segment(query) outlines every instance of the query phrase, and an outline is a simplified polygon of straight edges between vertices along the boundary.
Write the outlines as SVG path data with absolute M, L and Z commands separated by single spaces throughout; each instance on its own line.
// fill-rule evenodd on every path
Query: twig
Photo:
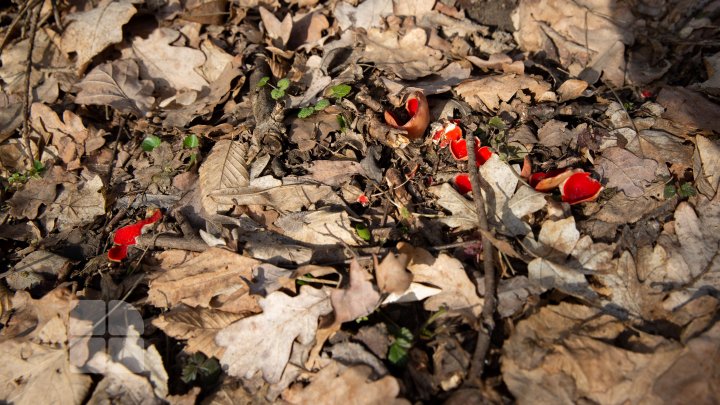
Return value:
M 484 280 L 485 287 L 484 302 L 481 315 L 482 322 L 465 385 L 471 387 L 479 388 L 481 384 L 481 378 L 483 373 L 485 359 L 487 355 L 494 326 L 494 313 L 496 309 L 496 275 L 493 261 L 494 249 L 490 239 L 485 235 L 489 230 L 488 222 L 484 199 L 481 193 L 481 178 L 476 165 L 475 148 L 475 140 L 473 134 L 468 131 L 466 135 L 466 144 L 469 151 L 468 155 L 469 175 L 480 228 L 482 232 Z
M 22 137 L 29 159 L 29 168 L 33 168 L 35 158 L 31 146 L 29 133 L 30 129 L 29 120 L 32 97 L 31 80 L 32 67 L 33 63 L 32 58 L 34 47 L 35 38 L 38 26 L 38 20 L 42 7 L 41 5 L 37 7 L 37 11 L 33 12 L 32 8 L 28 10 L 28 14 L 30 21 L 30 33 L 26 68 L 25 71 L 25 79 L 24 88 L 25 92 L 23 102 L 23 110 L 24 116 L 22 133 Z
M 8 28 L 5 35 L 0 43 L 0 53 L 4 49 L 11 35 L 19 23 L 25 13 L 31 7 L 33 6 L 38 2 L 34 1 L 30 1 L 25 3 L 20 9 Z

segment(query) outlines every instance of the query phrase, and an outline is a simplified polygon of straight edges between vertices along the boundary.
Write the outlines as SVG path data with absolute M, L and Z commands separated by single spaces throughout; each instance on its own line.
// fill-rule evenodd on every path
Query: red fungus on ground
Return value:
M 108 259 L 112 261 L 119 262 L 126 258 L 127 256 L 128 247 L 136 244 L 136 240 L 142 233 L 142 231 L 145 226 L 153 224 L 162 218 L 162 213 L 159 209 L 154 211 L 152 215 L 147 218 L 121 228 L 116 231 L 113 239 L 114 245 L 108 252 Z
M 407 98 L 405 107 L 410 116 L 409 120 L 402 124 L 398 122 L 398 118 L 390 111 L 385 111 L 384 115 L 386 123 L 395 128 L 407 130 L 407 137 L 410 139 L 418 139 L 424 134 L 430 122 L 430 114 L 427 100 L 421 91 L 416 91 Z
M 564 181 L 560 187 L 562 201 L 571 204 L 593 201 L 597 198 L 603 189 L 602 185 L 596 180 L 590 177 L 590 173 L 584 172 L 579 172 L 571 175 Z

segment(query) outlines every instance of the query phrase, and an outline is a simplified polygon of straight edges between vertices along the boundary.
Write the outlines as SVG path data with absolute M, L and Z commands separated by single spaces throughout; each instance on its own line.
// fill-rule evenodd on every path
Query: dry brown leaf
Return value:
M 460 230 L 464 230 L 476 228 L 478 223 L 476 211 L 473 202 L 462 195 L 458 192 L 448 183 L 443 183 L 442 185 L 430 187 L 429 191 L 438 197 L 437 204 L 453 214 L 450 216 L 437 218 L 438 220 L 446 224 L 450 227 Z
M 28 287 L 22 287 L 17 283 L 23 283 L 22 278 L 30 276 L 28 273 L 32 273 L 38 276 L 40 282 L 43 278 L 63 280 L 66 275 L 70 267 L 70 260 L 66 258 L 44 250 L 38 250 L 29 254 L 22 259 L 15 265 L 11 274 L 6 278 L 9 286 L 15 290 L 26 289 Z
M 220 47 L 209 40 L 204 40 L 200 45 L 200 49 L 205 55 L 205 62 L 202 66 L 201 71 L 204 78 L 207 82 L 211 84 L 216 81 L 220 77 L 227 67 L 227 66 L 233 62 L 234 58 Z
M 536 314 L 518 323 L 516 329 L 504 346 L 502 366 L 503 379 L 519 404 L 554 403 L 570 404 L 588 400 L 598 403 L 668 403 L 683 402 L 692 397 L 702 401 L 717 395 L 718 366 L 714 359 L 719 349 L 717 337 L 720 332 L 720 323 L 690 342 L 685 348 L 678 343 L 628 327 L 624 323 L 596 309 L 585 306 L 564 303 L 557 306 L 545 307 Z M 628 332 L 634 336 L 621 347 L 612 344 Z M 682 388 L 687 381 L 692 381 L 692 392 Z M 669 390 L 666 384 L 672 381 L 679 390 Z
M 599 2 L 584 4 L 569 0 L 531 0 L 520 3 L 513 20 L 516 30 L 515 37 L 522 50 L 533 52 L 544 52 L 550 57 L 559 61 L 574 76 L 578 76 L 585 67 L 589 67 L 595 71 L 593 83 L 602 72 L 606 80 L 619 87 L 625 80 L 625 68 L 624 45 L 631 45 L 634 39 L 630 29 L 634 19 L 627 4 L 616 2 Z
M 13 339 L 0 343 L 0 356 L 3 360 L 3 365 L 0 369 L 0 400 L 18 404 L 35 404 L 48 403 L 50 399 L 56 403 L 69 404 L 81 403 L 86 396 L 92 382 L 91 377 L 82 373 L 69 363 L 67 347 L 59 347 L 42 345 L 27 341 Z M 52 397 L 47 396 L 50 392 Z
M 58 344 L 66 342 L 68 338 L 67 328 L 70 311 L 77 302 L 69 290 L 63 287 L 58 287 L 39 299 L 35 300 L 26 291 L 18 291 L 12 299 L 13 316 L 2 332 L 3 339 L 21 336 L 39 343 Z
M 371 28 L 363 38 L 365 45 L 365 50 L 362 56 L 362 61 L 375 63 L 379 68 L 395 74 L 402 79 L 411 80 L 427 76 L 436 72 L 445 66 L 446 61 L 441 52 L 426 46 L 428 38 L 424 29 L 414 28 L 409 30 L 402 36 L 390 30 L 382 31 Z
M 264 312 L 240 320 L 228 326 L 217 334 L 215 343 L 226 349 L 221 361 L 230 376 L 251 378 L 257 371 L 261 371 L 266 381 L 273 383 L 279 382 L 289 359 L 295 339 L 302 344 L 310 344 L 315 337 L 319 316 L 330 313 L 332 309 L 329 298 L 325 291 L 303 285 L 298 296 L 291 297 L 281 292 L 274 292 L 258 302 Z
M 349 282 L 346 289 L 335 289 L 331 291 L 330 298 L 335 314 L 335 323 L 338 324 L 354 320 L 361 317 L 369 315 L 374 311 L 380 300 L 380 294 L 376 291 L 368 273 L 361 267 L 357 260 L 353 260 L 350 265 L 349 274 Z
M 189 353 L 202 352 L 208 357 L 221 358 L 224 350 L 216 345 L 214 341 L 216 334 L 230 324 L 242 318 L 242 315 L 216 310 L 204 308 L 193 308 L 181 305 L 162 314 L 152 321 L 153 325 L 164 331 L 167 335 L 180 340 L 187 340 L 187 344 L 183 350 Z
M 33 103 L 31 110 L 31 118 L 34 128 L 39 131 L 48 141 L 58 149 L 61 158 L 66 165 L 68 170 L 80 169 L 80 159 L 85 153 L 85 143 L 88 139 L 90 135 L 90 131 L 84 126 L 80 117 L 68 110 L 64 110 L 62 121 L 59 117 L 51 108 L 41 103 Z
M 144 80 L 139 80 L 139 69 L 137 63 L 132 60 L 120 60 L 110 63 L 106 63 L 95 68 L 77 85 L 81 89 L 75 100 L 76 104 L 97 105 L 108 105 L 123 113 L 131 113 L 139 117 L 144 117 L 150 110 L 155 100 L 152 94 L 154 87 L 152 81 Z
M 581 96 L 588 86 L 589 85 L 586 81 L 577 79 L 568 79 L 559 86 L 557 92 L 560 97 L 559 101 L 562 102 L 575 99 Z
M 688 168 L 692 165 L 693 145 L 685 145 L 683 139 L 664 131 L 646 129 L 638 132 L 637 136 L 630 141 L 626 146 L 627 150 L 637 155 L 652 159 L 660 163 L 669 163 L 681 165 Z
M 698 88 L 710 94 L 716 95 L 720 95 L 720 52 L 719 52 L 712 55 L 704 57 L 704 61 L 707 72 L 708 80 L 697 84 Z
M 231 140 L 222 140 L 215 143 L 212 150 L 199 169 L 200 180 L 199 184 L 203 208 L 206 213 L 212 215 L 220 211 L 225 211 L 232 208 L 232 201 L 221 205 L 210 194 L 228 189 L 244 187 L 249 185 L 249 174 L 246 167 L 246 155 L 247 149 L 245 145 Z
M 517 92 L 526 89 L 530 91 L 534 96 L 535 100 L 539 102 L 546 101 L 554 101 L 556 95 L 550 91 L 551 87 L 547 82 L 528 75 L 504 74 L 503 75 L 486 77 L 479 79 L 474 79 L 463 82 L 456 87 L 456 92 L 476 110 L 483 110 L 496 111 L 500 106 L 500 102 L 508 102 L 515 96 Z
M 707 131 L 711 131 L 720 132 L 720 122 L 716 118 L 720 113 L 720 105 L 716 104 L 704 97 L 701 93 L 682 87 L 671 87 L 667 86 L 662 88 L 658 96 L 657 103 L 661 104 L 665 109 L 662 117 L 679 124 L 685 125 L 690 129 L 699 129 Z
M 143 76 L 152 79 L 158 89 L 170 95 L 174 95 L 178 90 L 194 90 L 199 91 L 208 86 L 207 81 L 195 71 L 205 63 L 205 55 L 199 50 L 187 47 L 171 45 L 181 37 L 180 32 L 169 28 L 158 28 L 149 35 L 147 39 L 139 37 L 134 38 L 132 42 L 132 52 L 139 62 L 141 72 Z
M 393 5 L 391 1 L 383 0 L 366 0 L 354 7 L 348 3 L 343 1 L 336 3 L 333 14 L 339 25 L 342 30 L 346 30 L 350 28 L 358 28 L 369 29 L 373 27 L 381 27 L 383 18 L 393 14 Z
M 659 163 L 651 159 L 643 159 L 624 149 L 617 147 L 613 147 L 604 150 L 601 157 L 596 162 L 597 169 L 604 177 L 608 179 L 606 187 L 617 187 L 625 193 L 628 197 L 633 198 L 641 197 L 650 183 L 655 179 L 655 172 Z
M 453 310 L 469 310 L 475 315 L 479 315 L 482 310 L 483 300 L 478 296 L 475 286 L 468 276 L 461 262 L 454 258 L 443 253 L 436 258 L 427 251 L 420 248 L 414 248 L 408 244 L 399 248 L 400 252 L 408 254 L 410 258 L 408 269 L 413 275 L 413 282 L 439 287 L 442 292 L 427 299 L 424 304 L 425 310 L 436 311 L 443 307 Z
M 94 221 L 95 217 L 100 216 L 105 214 L 105 198 L 102 192 L 103 184 L 102 180 L 99 175 L 94 175 L 93 177 L 79 184 L 69 183 L 65 183 L 54 202 L 50 204 L 44 214 L 44 217 L 48 230 L 55 228 L 59 230 L 67 229 Z
M 695 184 L 699 192 L 710 198 L 718 192 L 718 187 L 720 183 L 720 145 L 717 141 L 713 141 L 703 136 L 698 135 L 695 140 L 696 144 L 695 152 L 693 156 L 693 171 L 696 182 Z
M 70 23 L 63 32 L 61 47 L 66 53 L 77 52 L 77 69 L 83 71 L 93 57 L 101 52 L 109 45 L 121 42 L 123 38 L 122 26 L 127 23 L 137 11 L 130 1 L 123 0 L 121 1 L 103 1 L 99 6 L 88 11 L 71 14 L 65 17 Z
M 370 381 L 370 376 L 373 371 L 371 367 L 364 365 L 360 365 L 344 368 L 336 362 L 332 362 L 316 374 L 309 385 L 303 388 L 288 390 L 282 398 L 292 404 L 325 404 L 329 405 L 343 403 L 349 403 L 358 405 L 385 404 L 395 405 L 410 404 L 407 400 L 397 398 L 400 388 L 398 381 L 389 375 L 376 381 Z
M 166 269 L 157 277 L 150 282 L 148 294 L 148 302 L 152 305 L 163 308 L 171 308 L 181 303 L 194 307 L 216 308 L 235 313 L 255 312 L 259 310 L 254 296 L 250 296 L 248 286 L 243 282 L 243 278 L 248 280 L 252 278 L 252 268 L 261 262 L 220 248 L 210 248 L 196 257 L 178 265 L 174 265 Z
M 263 7 L 259 8 L 261 18 L 268 36 L 272 39 L 279 39 L 282 45 L 286 45 L 290 38 L 293 26 L 293 20 L 290 13 L 286 14 L 282 22 L 271 12 Z
M 409 288 L 413 279 L 412 274 L 406 270 L 409 260 L 408 254 L 402 253 L 397 255 L 390 253 L 385 256 L 381 263 L 377 263 L 377 257 L 374 257 L 375 265 L 375 273 L 378 286 L 381 292 L 386 293 L 402 294 Z
M 344 204 L 331 187 L 314 183 L 304 184 L 294 184 L 289 182 L 280 186 L 267 188 L 250 186 L 233 189 L 215 191 L 210 196 L 217 204 L 256 205 L 263 205 L 272 207 L 281 212 L 295 212 L 312 205 L 319 201 L 329 204 L 344 206 Z
M 393 0 L 394 10 L 394 14 L 401 16 L 413 16 L 417 18 L 421 17 L 424 15 L 432 12 L 436 2 L 436 0 Z
M 343 211 L 334 211 L 326 210 L 304 211 L 289 214 L 278 219 L 274 224 L 282 230 L 282 234 L 297 241 L 315 245 L 334 245 L 340 242 L 349 245 L 356 245 L 359 240 L 356 235 L 349 216 L 347 212 Z
M 9 95 L 4 92 L 0 92 L 0 143 L 11 137 L 13 133 L 22 123 L 23 115 L 21 114 L 22 108 L 22 100 L 16 95 Z
M 365 171 L 361 164 L 356 161 L 346 160 L 342 161 L 334 160 L 314 160 L 308 169 L 311 179 L 321 183 L 336 187 L 348 182 L 353 175 L 364 175 Z

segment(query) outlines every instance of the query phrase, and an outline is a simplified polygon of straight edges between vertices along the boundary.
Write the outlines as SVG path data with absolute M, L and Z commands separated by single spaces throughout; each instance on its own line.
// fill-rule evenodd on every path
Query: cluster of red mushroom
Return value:
M 572 204 L 593 201 L 598 197 L 603 188 L 601 184 L 587 173 L 580 169 L 565 169 L 542 173 L 534 173 L 525 178 L 534 189 L 541 192 L 549 192 L 559 187 L 562 201 Z M 404 105 L 410 117 L 408 121 L 400 124 L 398 118 L 390 111 L 385 111 L 385 119 L 387 124 L 393 127 L 406 130 L 408 138 L 417 139 L 423 136 L 430 122 L 429 108 L 427 100 L 421 91 L 412 92 Z M 468 152 L 466 143 L 458 120 L 446 120 L 434 126 L 433 135 L 433 142 L 441 148 L 448 147 L 453 157 L 459 161 L 468 160 Z M 476 166 L 481 166 L 490 158 L 493 152 L 488 146 L 481 146 L 480 140 L 476 137 L 475 148 Z M 459 192 L 466 194 L 472 190 L 468 174 L 464 173 L 456 176 L 454 180 L 455 185 Z

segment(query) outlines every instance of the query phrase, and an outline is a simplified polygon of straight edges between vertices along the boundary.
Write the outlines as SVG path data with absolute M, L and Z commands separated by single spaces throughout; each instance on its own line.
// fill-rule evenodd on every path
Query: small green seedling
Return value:
M 330 97 L 340 100 L 345 97 L 350 93 L 352 89 L 350 85 L 344 84 L 339 84 L 332 87 L 331 86 L 331 90 Z
M 182 370 L 181 380 L 187 384 L 193 382 L 200 377 L 200 380 L 205 380 L 205 381 L 213 379 L 219 375 L 220 370 L 220 366 L 218 362 L 215 358 L 208 358 L 201 353 L 196 353 L 188 358 Z
M 262 87 L 268 85 L 272 87 L 271 96 L 275 101 L 285 96 L 285 91 L 289 88 L 290 84 L 289 79 L 285 78 L 281 79 L 277 82 L 277 86 L 273 86 L 273 85 L 269 83 L 270 77 L 266 76 L 260 79 L 257 84 L 258 87 Z
M 505 122 L 499 117 L 498 116 L 494 116 L 488 121 L 488 125 L 499 130 L 502 130 L 506 128 Z
M 314 106 L 302 108 L 298 113 L 298 118 L 304 119 L 309 117 L 315 113 L 323 110 L 330 106 L 330 101 L 326 99 L 320 99 Z
M 142 149 L 146 152 L 150 152 L 152 151 L 162 143 L 160 142 L 162 142 L 160 138 L 154 135 L 148 135 L 143 140 L 141 145 Z
M 392 364 L 400 366 L 405 364 L 407 361 L 409 349 L 413 346 L 414 337 L 412 333 L 408 328 L 402 327 L 394 333 L 395 340 L 394 341 L 389 348 L 388 353 L 388 359 Z
M 371 233 L 369 229 L 363 224 L 357 224 L 355 227 L 356 232 L 359 238 L 365 241 L 370 241 L 371 239 Z
M 183 141 L 183 147 L 187 149 L 191 149 L 196 148 L 199 146 L 199 139 L 196 135 L 192 134 L 186 136 Z

